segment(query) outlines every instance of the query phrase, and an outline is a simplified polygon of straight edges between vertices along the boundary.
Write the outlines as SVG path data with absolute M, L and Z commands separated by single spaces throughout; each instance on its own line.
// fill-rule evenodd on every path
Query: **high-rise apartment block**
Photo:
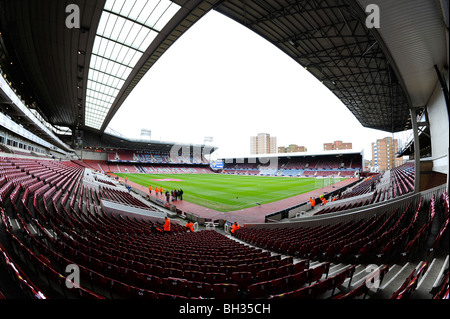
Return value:
M 375 142 L 372 143 L 372 166 L 378 166 L 380 171 L 386 171 L 394 168 L 403 164 L 403 158 L 397 158 L 397 154 L 399 146 L 398 144 L 398 140 L 390 137 L 386 137 L 382 139 L 379 139 Z
M 277 153 L 277 138 L 275 137 L 271 137 L 270 134 L 264 133 L 260 133 L 256 136 L 252 136 L 250 142 L 250 148 L 251 154 L 268 154 Z

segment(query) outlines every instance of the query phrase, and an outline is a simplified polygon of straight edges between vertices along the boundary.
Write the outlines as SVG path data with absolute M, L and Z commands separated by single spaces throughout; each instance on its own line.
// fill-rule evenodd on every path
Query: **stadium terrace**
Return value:
M 177 0 L 148 1 L 74 0 L 68 12 L 66 1 L 0 0 L 0 300 L 0 309 L 11 300 L 60 299 L 144 299 L 147 312 L 163 306 L 164 315 L 186 313 L 213 316 L 236 303 L 242 311 L 256 311 L 253 302 L 270 311 L 270 315 L 280 316 L 279 299 L 290 314 L 308 305 L 333 300 L 333 306 L 345 305 L 343 299 L 371 301 L 401 299 L 418 300 L 449 299 L 448 59 L 449 33 L 448 1 L 404 0 L 379 0 L 381 27 L 368 29 L 365 22 L 367 1 Z M 190 28 L 211 13 L 218 13 L 256 33 L 303 67 L 338 98 L 363 127 L 392 134 L 411 133 L 397 155 L 409 157 L 403 164 L 378 173 L 366 170 L 364 151 L 337 151 L 217 158 L 218 145 L 128 139 L 107 126 L 147 72 L 164 59 L 160 59 Z M 156 108 L 150 122 L 171 120 L 149 102 L 146 106 Z M 70 16 L 70 28 L 63 22 Z M 346 302 L 346 311 L 355 310 Z

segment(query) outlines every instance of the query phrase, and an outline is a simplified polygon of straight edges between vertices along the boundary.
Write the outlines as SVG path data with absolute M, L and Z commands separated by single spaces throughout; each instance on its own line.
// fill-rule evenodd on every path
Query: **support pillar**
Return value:
M 420 177 L 421 173 L 420 158 L 420 149 L 419 132 L 417 118 L 417 112 L 415 108 L 411 108 L 410 110 L 414 139 L 414 149 L 415 169 L 415 173 L 414 192 L 416 193 L 420 191 Z

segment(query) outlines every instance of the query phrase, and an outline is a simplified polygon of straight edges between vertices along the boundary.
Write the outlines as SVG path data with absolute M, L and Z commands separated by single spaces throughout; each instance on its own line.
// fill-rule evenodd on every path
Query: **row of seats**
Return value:
M 407 299 L 413 292 L 417 287 L 420 277 L 424 275 L 428 268 L 428 262 L 425 261 L 418 269 L 414 269 L 411 273 L 405 280 L 402 284 L 394 293 L 391 297 L 390 299 Z
M 315 227 L 288 227 L 271 229 L 267 228 L 256 228 L 246 227 L 236 231 L 235 236 L 256 246 L 302 258 L 322 260 L 332 260 L 342 262 L 378 262 L 393 256 L 394 252 L 406 258 L 428 232 L 434 219 L 437 209 L 444 215 L 443 227 L 447 218 L 445 215 L 446 210 L 441 199 L 437 205 L 434 196 L 428 206 L 423 204 L 423 198 L 415 205 L 409 205 L 403 210 L 398 209 L 375 216 L 365 220 L 343 224 Z
M 34 243 L 35 247 L 41 247 L 41 251 L 46 251 L 47 256 L 53 256 L 55 260 L 62 260 L 63 256 L 66 263 L 75 261 L 81 266 L 85 265 L 89 265 L 90 269 L 84 268 L 84 272 L 92 283 L 97 284 L 106 283 L 103 288 L 107 287 L 112 288 L 112 283 L 125 289 L 122 293 L 130 292 L 139 289 L 143 289 L 148 292 L 149 288 L 154 292 L 158 294 L 166 294 L 166 296 L 186 297 L 188 296 L 192 297 L 202 291 L 203 295 L 202 297 L 206 296 L 218 298 L 229 297 L 232 292 L 234 295 L 240 289 L 245 287 L 241 284 L 245 281 L 252 278 L 253 274 L 243 271 L 231 273 L 232 282 L 226 282 L 225 278 L 219 273 L 207 273 L 205 278 L 210 278 L 212 281 L 199 280 L 203 277 L 193 271 L 186 271 L 186 278 L 181 278 L 180 273 L 169 273 L 170 268 L 165 267 L 163 270 L 167 272 L 168 277 L 160 277 L 146 273 L 139 273 L 131 268 L 119 270 L 114 263 L 105 263 L 99 268 L 95 268 L 96 264 L 93 259 L 83 261 L 80 253 L 75 253 L 72 260 L 68 249 L 63 249 L 63 253 L 55 256 L 57 250 L 50 250 L 47 248 L 42 248 L 42 243 Z M 300 276 L 306 280 L 312 280 L 312 277 L 304 275 L 308 273 L 315 274 L 315 278 L 320 278 L 325 267 L 320 267 L 321 272 L 309 270 Z M 255 276 L 261 280 L 270 279 L 269 271 L 261 271 Z M 255 287 L 255 289 L 260 289 L 261 284 Z M 36 241 L 33 236 L 30 240 Z M 245 292 L 252 291 L 253 287 Z M 108 272 L 108 276 L 102 275 Z M 173 277 L 169 275 L 175 275 L 179 277 Z M 52 263 L 48 260 L 47 264 Z M 301 270 L 300 266 L 297 270 Z M 287 273 L 279 273 L 279 275 Z
M 152 207 L 147 205 L 130 194 L 124 191 L 107 187 L 100 186 L 100 188 L 99 193 L 101 198 L 102 198 L 121 203 L 121 204 L 133 206 L 149 210 L 154 210 Z
M 352 189 L 345 192 L 338 198 L 340 199 L 344 199 L 358 196 L 369 193 L 373 190 L 371 186 L 376 187 L 380 181 L 382 175 L 380 174 L 375 174 L 365 179 L 361 182 L 354 186 Z M 371 203 L 375 202 L 372 199 Z
M 43 242 L 33 244 L 36 249 L 46 253 L 48 260 L 61 260 L 62 256 L 83 266 L 93 268 L 87 271 L 90 285 L 97 286 L 107 282 L 102 288 L 115 286 L 130 287 L 127 291 L 133 291 L 137 288 L 160 294 L 189 297 L 195 296 L 194 292 L 185 289 L 194 285 L 198 287 L 211 285 L 213 298 L 227 297 L 231 291 L 235 297 L 236 289 L 244 295 L 249 295 L 248 286 L 266 281 L 275 280 L 284 275 L 293 275 L 291 271 L 298 271 L 306 266 L 299 263 L 295 269 L 291 258 L 281 262 L 280 256 L 270 257 L 267 253 L 230 240 L 214 231 L 205 231 L 193 234 L 180 232 L 168 236 L 158 232 L 151 231 L 144 236 L 130 231 L 146 227 L 152 231 L 151 222 L 121 217 L 103 215 L 98 212 L 75 211 L 76 204 L 71 205 L 66 202 L 68 209 L 60 208 L 62 203 L 56 203 L 58 223 L 52 223 L 53 218 L 45 218 L 31 219 L 27 222 L 34 224 L 41 234 L 52 247 L 43 248 Z M 70 228 L 75 218 L 80 224 L 87 223 L 94 225 L 115 225 L 112 232 L 83 233 L 82 235 Z M 145 257 L 156 256 L 159 251 L 161 267 L 148 267 L 150 259 L 143 261 Z M 148 290 L 149 286 L 139 285 L 134 280 L 145 278 L 151 278 L 152 290 Z M 53 214 L 46 207 L 42 213 L 48 217 Z M 51 239 L 49 229 L 56 235 L 57 241 Z M 248 279 L 252 279 L 245 288 L 241 283 Z M 71 198 L 85 198 L 74 193 Z M 183 287 L 184 294 L 177 290 L 179 285 Z M 73 213 L 72 220 L 64 216 Z M 63 232 L 60 225 L 66 225 Z M 126 281 L 124 274 L 130 275 Z M 119 252 L 126 252 L 120 257 Z M 148 255 L 143 254 L 147 248 Z M 33 236 L 29 241 L 35 241 Z M 153 283 L 159 282 L 159 277 L 161 285 Z M 194 248 L 195 252 L 188 252 Z M 115 264 L 124 264 L 120 267 Z M 189 261 L 183 264 L 183 260 Z
M 380 182 L 381 174 L 377 174 L 368 178 L 360 183 L 351 190 L 340 196 L 339 199 L 345 199 L 369 193 L 374 190 L 374 192 L 371 199 L 366 199 L 353 202 L 349 204 L 335 205 L 331 207 L 324 207 L 313 215 L 321 215 L 333 212 L 342 211 L 381 202 L 393 198 L 412 192 L 414 189 L 414 167 L 409 163 L 408 163 L 396 168 L 391 171 L 391 182 L 388 187 L 375 190 L 376 185 Z
M 284 298 L 318 298 L 322 297 L 349 298 L 365 294 L 364 288 L 358 287 L 347 294 L 341 293 L 343 281 L 349 279 L 348 289 L 355 269 L 353 262 L 380 260 L 384 257 L 388 257 L 412 241 L 424 224 L 430 223 L 442 214 L 442 199 L 433 199 L 430 204 L 421 202 L 399 210 L 386 212 L 368 219 L 341 224 L 307 228 L 277 228 L 272 230 L 243 227 L 235 232 L 236 237 L 260 247 L 252 247 L 230 239 L 214 231 L 187 232 L 185 227 L 173 222 L 171 234 L 161 232 L 163 220 L 139 219 L 125 216 L 104 214 L 99 206 L 100 193 L 85 187 L 82 182 L 82 169 L 76 168 L 76 174 L 71 174 L 66 189 L 59 189 L 44 181 L 40 181 L 39 187 L 15 187 L 6 198 L 2 212 L 2 221 L 10 240 L 19 252 L 63 297 L 74 298 Z M 78 265 L 81 273 L 81 286 L 74 290 L 66 289 L 65 268 L 72 264 Z M 348 267 L 333 275 L 328 275 L 331 259 L 349 263 Z M 52 295 L 43 282 L 39 282 L 40 297 Z M 309 263 L 310 258 L 320 260 L 319 266 L 312 268 Z M 444 201 L 444 215 L 448 219 L 448 195 Z M 11 222 L 14 218 L 20 230 L 14 230 Z M 302 258 L 301 262 L 294 263 L 293 256 Z M 280 254 L 288 254 L 292 257 L 282 258 Z M 64 174 L 65 168 L 61 167 L 60 174 Z M 37 191 L 44 196 L 35 196 Z
M 364 206 L 369 205 L 371 201 L 370 199 L 365 199 L 367 200 L 362 200 L 353 202 L 348 204 L 337 205 L 330 207 L 326 207 L 321 209 L 317 212 L 313 214 L 314 216 L 326 214 L 334 212 L 342 211 L 356 208 Z

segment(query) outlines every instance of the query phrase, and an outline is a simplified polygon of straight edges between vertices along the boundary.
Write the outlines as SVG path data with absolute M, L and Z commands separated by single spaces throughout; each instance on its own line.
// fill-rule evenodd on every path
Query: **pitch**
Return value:
M 318 188 L 314 178 L 298 178 L 278 177 L 256 176 L 234 175 L 214 174 L 131 174 L 117 173 L 117 175 L 123 178 L 127 177 L 129 181 L 139 184 L 147 188 L 151 185 L 153 188 L 162 186 L 164 190 L 183 189 L 183 200 L 212 209 L 224 212 L 228 212 L 273 202 L 308 192 Z

